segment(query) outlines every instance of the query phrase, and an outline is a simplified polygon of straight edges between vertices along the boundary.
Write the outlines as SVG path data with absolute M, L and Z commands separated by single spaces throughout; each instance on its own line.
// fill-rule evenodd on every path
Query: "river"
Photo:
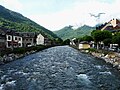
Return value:
M 58 47 L 53 47 L 27 56 L 23 58 L 17 60 L 13 62 L 8 63 L 0 66 L 0 90 L 120 90 L 120 73 L 114 68 L 111 65 L 107 64 L 102 60 L 95 58 L 92 56 L 85 54 L 82 53 L 77 50 L 72 48 L 68 46 L 56 46 Z

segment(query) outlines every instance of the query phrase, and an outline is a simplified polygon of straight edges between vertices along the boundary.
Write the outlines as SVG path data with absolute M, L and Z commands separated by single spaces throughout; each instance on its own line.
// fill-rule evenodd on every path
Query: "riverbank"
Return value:
M 101 50 L 97 50 L 97 53 L 96 51 L 92 51 L 88 49 L 89 50 L 81 50 L 81 52 L 84 52 L 90 54 L 95 57 L 99 58 L 105 61 L 105 62 L 110 64 L 114 67 L 116 67 L 120 72 L 120 53 L 114 52 L 108 52 L 110 51 L 106 52 L 105 52 Z
M 26 56 L 34 53 L 48 48 L 52 47 L 54 46 L 47 46 L 39 45 L 41 46 L 36 46 L 25 48 L 17 48 L 11 51 L 7 50 L 3 52 L 5 53 L 1 53 L 3 54 L 0 56 L 0 65 L 2 65 L 9 62 L 13 61 Z
M 114 67 L 116 67 L 120 72 L 120 53 L 108 51 L 102 50 L 92 49 L 94 48 L 84 50 L 80 50 L 76 47 L 71 46 L 74 48 L 82 52 L 82 53 L 86 53 L 91 55 L 97 58 L 99 58 L 105 61 L 105 62 L 110 64 Z

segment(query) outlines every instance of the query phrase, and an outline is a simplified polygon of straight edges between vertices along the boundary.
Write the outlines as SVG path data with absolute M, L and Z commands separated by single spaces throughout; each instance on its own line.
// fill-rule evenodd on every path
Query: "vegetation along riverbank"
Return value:
M 0 55 L 0 65 L 3 64 L 13 61 L 17 59 L 25 56 L 39 51 L 52 47 L 54 46 L 47 45 L 49 46 L 41 45 L 37 45 L 39 46 L 35 46 L 23 48 L 16 48 L 12 50 L 13 49 L 7 49 L 1 52 Z
M 114 52 L 104 50 L 100 50 L 91 48 L 89 49 L 80 50 L 81 52 L 89 54 L 97 58 L 99 58 L 105 61 L 105 62 L 110 64 L 114 67 L 116 67 L 120 72 L 120 53 Z

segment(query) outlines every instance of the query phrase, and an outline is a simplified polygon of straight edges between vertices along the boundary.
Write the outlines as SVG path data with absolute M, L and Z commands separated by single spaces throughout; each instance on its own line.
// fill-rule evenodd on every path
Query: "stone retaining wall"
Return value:
M 11 53 L 13 54 L 4 55 L 2 58 L 0 55 L 0 66 L 1 64 L 5 64 L 5 63 L 13 61 L 17 59 L 25 56 L 33 53 L 37 51 L 29 51 L 31 52 L 27 52 L 24 54 L 17 54 Z

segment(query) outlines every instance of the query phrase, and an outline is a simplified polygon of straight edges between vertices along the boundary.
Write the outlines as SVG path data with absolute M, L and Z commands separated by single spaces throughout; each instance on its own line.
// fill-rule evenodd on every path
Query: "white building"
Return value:
M 22 37 L 16 34 L 17 33 L 11 34 L 10 33 L 8 34 L 7 32 L 6 37 L 6 48 L 13 48 L 22 47 L 23 46 L 22 43 Z
M 22 42 L 22 37 L 18 36 L 13 36 L 13 41 L 16 42 L 17 42 L 17 47 L 23 47 Z
M 39 45 L 44 45 L 44 41 L 45 39 L 43 35 L 39 34 L 38 33 L 36 40 L 36 44 Z
M 86 49 L 90 48 L 90 44 L 86 41 L 83 41 L 79 43 L 79 49 Z

